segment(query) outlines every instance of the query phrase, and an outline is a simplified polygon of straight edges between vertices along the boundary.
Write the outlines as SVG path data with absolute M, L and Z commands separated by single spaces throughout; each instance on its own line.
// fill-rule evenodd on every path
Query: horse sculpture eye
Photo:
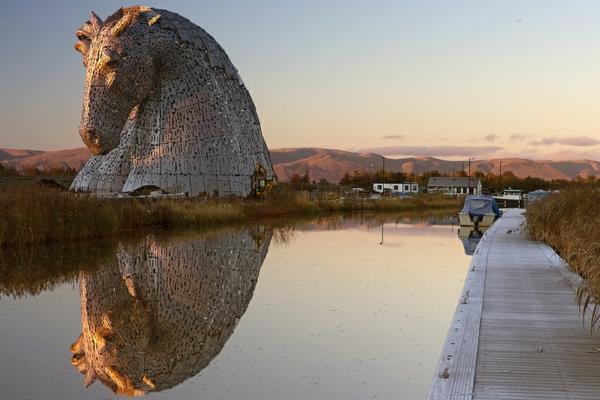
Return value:
M 103 55 L 97 62 L 95 67 L 97 70 L 108 69 L 108 70 L 113 69 L 117 66 L 117 59 L 108 55 Z
M 113 59 L 109 59 L 104 65 L 104 67 L 109 68 L 115 68 L 117 65 L 117 61 Z

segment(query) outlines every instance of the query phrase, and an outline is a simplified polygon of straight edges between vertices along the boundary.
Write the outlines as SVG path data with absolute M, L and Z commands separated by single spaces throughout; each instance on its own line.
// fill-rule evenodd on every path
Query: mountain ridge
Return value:
M 280 180 L 285 181 L 295 174 L 301 175 L 307 172 L 315 180 L 326 179 L 331 182 L 338 182 L 345 173 L 356 171 L 373 172 L 382 168 L 382 156 L 374 153 L 364 153 L 316 147 L 270 149 L 273 166 Z M 518 177 L 523 178 L 529 176 L 547 179 L 572 179 L 576 177 L 600 176 L 600 162 L 586 159 L 561 161 L 545 160 L 534 160 L 515 157 L 484 160 L 475 160 L 471 162 L 471 171 L 493 172 L 498 174 L 501 162 L 503 172 L 510 171 Z M 81 169 L 90 156 L 89 150 L 83 147 L 52 151 L 0 148 L 0 163 L 8 167 L 19 169 L 36 169 L 45 170 L 63 168 Z M 467 161 L 453 161 L 430 157 L 419 156 L 419 157 L 385 158 L 385 170 L 419 174 L 429 171 L 437 170 L 441 173 L 450 173 L 468 169 Z

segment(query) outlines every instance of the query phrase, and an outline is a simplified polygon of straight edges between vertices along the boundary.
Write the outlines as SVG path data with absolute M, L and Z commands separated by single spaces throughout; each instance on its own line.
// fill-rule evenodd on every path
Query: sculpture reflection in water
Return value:
M 218 236 L 161 241 L 151 236 L 142 243 L 133 246 L 121 245 L 117 253 L 117 262 L 99 271 L 80 274 L 80 293 L 82 324 L 82 333 L 72 346 L 72 363 L 85 377 L 86 387 L 98 379 L 116 393 L 124 395 L 143 395 L 151 391 L 160 391 L 173 387 L 202 370 L 219 353 L 247 308 L 272 237 L 272 231 L 261 230 L 230 232 Z
M 486 227 L 482 227 L 478 228 L 470 226 L 461 226 L 458 232 L 458 237 L 462 242 L 464 249 L 465 255 L 473 255 L 481 239 L 488 228 Z

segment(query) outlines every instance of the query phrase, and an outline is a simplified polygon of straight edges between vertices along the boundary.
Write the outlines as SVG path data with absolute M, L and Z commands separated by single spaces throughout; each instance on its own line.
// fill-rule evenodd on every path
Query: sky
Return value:
M 549 0 L 393 1 L 316 0 L 290 1 L 276 0 L 230 1 L 169 0 L 144 3 L 179 13 L 208 31 L 225 48 L 255 101 L 268 147 L 324 147 L 355 151 L 371 151 L 391 156 L 434 156 L 446 159 L 516 157 L 540 159 L 600 159 L 600 1 L 586 0 L 574 2 Z M 0 17 L 0 147 L 47 149 L 59 149 L 83 146 L 76 129 L 80 118 L 84 76 L 81 55 L 73 50 L 76 29 L 87 19 L 92 9 L 103 19 L 121 6 L 130 4 L 111 0 L 87 1 L 5 0 Z

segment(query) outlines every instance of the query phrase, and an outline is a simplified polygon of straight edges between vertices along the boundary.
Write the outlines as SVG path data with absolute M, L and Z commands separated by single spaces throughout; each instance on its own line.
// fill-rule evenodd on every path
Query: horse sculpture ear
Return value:
M 86 62 L 85 57 L 88 51 L 91 42 L 93 37 L 98 34 L 101 28 L 103 23 L 101 19 L 92 11 L 89 20 L 84 23 L 78 30 L 76 33 L 77 41 L 74 46 L 76 50 L 84 55 L 84 66 Z
M 95 33 L 99 32 L 103 23 L 101 19 L 92 11 L 90 17 L 90 21 Z
M 88 387 L 96 380 L 97 376 L 96 372 L 95 371 L 91 366 L 86 372 L 84 381 L 84 385 L 86 388 Z
M 134 17 L 139 16 L 142 12 L 146 16 L 147 22 L 149 26 L 154 25 L 162 16 L 152 9 L 147 7 L 135 6 L 137 7 L 122 8 L 117 12 L 120 13 L 120 18 L 117 23 L 113 27 L 111 32 L 114 37 L 118 36 L 130 26 L 134 19 Z
M 130 11 L 125 13 L 124 13 L 120 20 L 114 25 L 111 31 L 111 34 L 115 37 L 119 36 L 131 23 L 133 19 L 134 13 Z
M 146 10 L 146 14 L 149 27 L 150 26 L 154 25 L 161 17 L 162 16 L 155 11 L 149 8 L 147 12 Z

